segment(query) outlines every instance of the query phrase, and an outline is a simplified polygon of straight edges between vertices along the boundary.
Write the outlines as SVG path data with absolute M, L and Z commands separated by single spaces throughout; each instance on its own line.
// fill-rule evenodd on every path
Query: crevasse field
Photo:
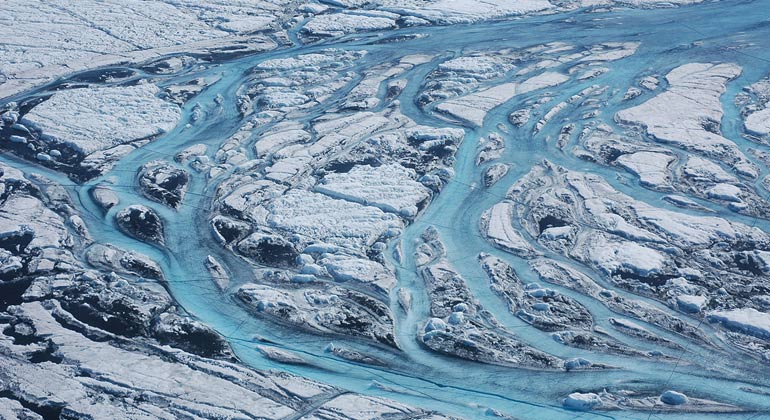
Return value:
M 6 1 L 0 8 L 0 419 L 281 419 L 770 419 L 770 1 L 594 1 L 346 0 L 309 2 L 246 0 Z

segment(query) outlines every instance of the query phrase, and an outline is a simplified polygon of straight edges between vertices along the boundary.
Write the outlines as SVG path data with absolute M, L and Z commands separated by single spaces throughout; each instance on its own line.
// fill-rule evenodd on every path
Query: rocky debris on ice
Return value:
M 544 113 L 542 117 L 538 120 L 533 129 L 533 134 L 537 135 L 537 134 L 541 132 L 546 125 L 558 114 L 570 105 L 568 101 L 562 101 L 553 106 Z M 568 128 L 565 134 L 569 135 L 569 130 Z M 564 140 L 560 140 L 559 144 L 560 143 Z M 581 95 L 576 95 L 577 97 Z
M 317 334 L 335 334 L 366 339 L 391 347 L 397 347 L 393 330 L 393 321 L 389 308 L 381 302 L 362 293 L 339 287 L 308 287 L 288 289 L 256 284 L 246 284 L 238 290 L 237 296 L 255 315 L 269 317 L 279 322 Z
M 328 401 L 319 407 L 312 413 L 304 418 L 308 420 L 337 419 L 374 418 L 401 418 L 409 420 L 457 420 L 445 416 L 412 408 L 403 404 L 376 397 L 371 397 L 353 394 L 344 393 L 335 398 Z
M 521 58 L 519 52 L 511 49 L 501 49 L 503 50 L 470 52 L 466 54 L 448 59 L 439 64 L 429 75 L 425 86 L 418 99 L 419 104 L 425 106 L 443 100 L 456 98 L 473 92 L 488 84 L 501 82 L 506 74 L 516 68 L 516 62 Z
M 489 279 L 491 289 L 505 300 L 511 312 L 526 322 L 543 331 L 556 331 L 568 329 L 591 330 L 593 325 L 593 319 L 589 311 L 577 301 L 552 289 L 544 288 L 534 283 L 524 284 L 511 266 L 499 258 L 486 254 L 480 254 L 479 261 Z
M 510 206 L 517 206 L 516 220 L 530 236 L 549 249 L 597 269 L 619 286 L 633 292 L 653 296 L 678 309 L 677 295 L 702 295 L 708 299 L 719 298 L 708 303 L 710 308 L 757 307 L 749 290 L 761 290 L 767 286 L 760 256 L 769 251 L 770 237 L 758 229 L 714 216 L 694 216 L 653 207 L 619 192 L 597 175 L 574 172 L 545 162 L 520 180 L 509 190 Z M 569 236 L 546 236 L 546 230 L 561 226 L 571 226 L 575 233 Z
M 163 279 L 163 274 L 158 264 L 147 256 L 140 254 L 135 251 L 129 251 L 121 249 L 110 244 L 103 244 L 95 243 L 88 248 L 85 253 L 85 258 L 88 263 L 103 270 L 110 271 L 126 275 L 134 275 L 145 278 L 159 280 Z
M 503 163 L 495 163 L 490 165 L 485 168 L 483 173 L 482 180 L 486 187 L 490 187 L 495 184 L 506 175 L 510 169 L 510 165 Z
M 209 357 L 231 358 L 229 347 L 223 339 L 212 330 L 198 322 L 180 315 L 177 308 L 168 292 L 160 284 L 142 279 L 134 281 L 112 273 L 107 275 L 94 271 L 84 271 L 80 266 L 76 266 L 77 271 L 52 277 L 38 277 L 24 294 L 26 300 L 55 298 L 62 308 L 78 320 L 98 329 L 127 338 L 146 337 L 197 354 Z M 100 262 L 94 265 L 100 268 L 106 266 Z
M 672 204 L 680 208 L 700 211 L 704 213 L 709 213 L 714 211 L 704 206 L 689 198 L 679 195 L 671 194 L 673 195 L 667 195 L 662 198 L 663 200 Z
M 161 245 L 165 243 L 163 222 L 159 215 L 151 208 L 141 205 L 131 205 L 116 213 L 115 217 L 118 227 L 126 233 L 140 240 Z
M 422 274 L 426 282 L 429 295 L 431 299 L 430 304 L 430 312 L 433 317 L 443 319 L 448 318 L 456 312 L 462 312 L 465 318 L 475 314 L 476 310 L 476 305 L 471 301 L 472 296 L 464 281 L 449 263 L 446 259 L 441 259 L 422 270 Z M 469 307 L 466 311 L 456 307 L 456 305 L 464 305 Z
M 518 341 L 512 334 L 501 327 L 490 313 L 482 309 L 468 288 L 464 280 L 445 257 L 442 244 L 436 230 L 428 227 L 420 237 L 421 245 L 417 247 L 419 254 L 416 259 L 430 299 L 430 318 L 423 325 L 423 329 L 418 338 L 425 346 L 434 351 L 465 359 L 498 365 L 542 369 L 563 369 L 563 362 L 557 358 Z
M 54 167 L 58 170 L 65 172 L 73 179 L 80 182 L 84 182 L 107 172 L 112 169 L 116 162 L 132 152 L 151 142 L 150 138 L 137 140 L 129 144 L 123 144 L 104 150 L 97 151 L 87 156 L 80 161 L 78 166 L 64 166 L 58 165 L 59 161 L 50 161 L 57 163 Z
M 609 62 L 628 57 L 634 54 L 641 43 L 635 42 L 607 42 L 592 46 L 589 50 L 584 52 L 584 56 L 578 60 L 580 62 Z
M 498 160 L 502 155 L 505 150 L 505 141 L 501 135 L 497 133 L 492 133 L 486 137 L 479 139 L 479 143 L 476 161 L 477 166 L 487 162 Z
M 633 87 L 629 87 L 624 95 L 623 100 L 626 101 L 633 99 L 642 95 L 643 91 L 641 89 L 631 86 Z
M 616 134 L 611 127 L 604 124 L 600 124 L 593 128 L 585 128 L 580 137 L 581 145 L 573 150 L 573 154 L 582 159 L 606 165 L 613 165 L 618 166 L 639 177 L 641 186 L 664 191 L 670 191 L 674 188 L 672 168 L 678 159 L 674 153 L 667 148 L 638 142 L 628 137 Z
M 608 318 L 610 325 L 617 330 L 627 335 L 641 339 L 648 342 L 658 344 L 678 350 L 684 350 L 684 348 L 675 342 L 660 336 L 654 333 L 648 329 L 630 320 L 622 318 Z
M 19 300 L 31 277 L 68 271 L 78 265 L 72 251 L 88 240 L 86 231 L 79 216 L 71 213 L 71 207 L 67 204 L 68 195 L 59 196 L 61 191 L 54 188 L 51 182 L 38 177 L 31 176 L 27 179 L 26 174 L 0 163 L 0 195 L 3 199 L 0 203 L 0 286 L 11 287 L 4 290 L 0 307 L 5 304 Z M 78 225 L 72 222 L 79 219 Z
M 716 162 L 696 156 L 690 156 L 685 163 L 676 172 L 677 186 L 679 190 L 707 200 L 725 205 L 730 209 L 737 212 L 757 217 L 764 217 L 770 209 L 770 203 L 759 195 L 753 182 L 744 182 L 739 178 L 725 170 Z
M 478 81 L 485 80 L 493 80 L 501 78 L 515 67 L 513 59 L 503 52 L 499 53 L 485 53 L 487 52 L 461 56 L 449 59 L 439 64 L 437 70 L 441 74 L 459 76 L 471 78 Z
M 182 203 L 189 181 L 189 174 L 184 170 L 176 167 L 170 163 L 162 160 L 155 160 L 142 165 L 138 173 L 138 186 L 143 195 L 151 199 L 167 205 L 173 208 L 178 208 Z
M 652 91 L 656 90 L 660 83 L 659 77 L 653 76 L 645 76 L 638 81 L 638 85 L 643 88 L 647 90 Z
M 204 144 L 196 144 L 186 148 L 174 156 L 174 161 L 178 163 L 183 164 L 188 162 L 199 158 L 205 155 L 209 147 Z
M 556 261 L 542 258 L 530 261 L 530 265 L 543 281 L 566 287 L 596 299 L 612 311 L 659 327 L 670 332 L 701 342 L 709 342 L 704 334 L 694 326 L 685 321 L 679 316 L 672 315 L 644 301 L 626 298 L 615 292 L 605 289 L 588 276 L 571 267 Z M 627 321 L 615 319 L 609 323 L 623 332 L 629 333 L 654 343 L 659 343 L 676 348 L 681 348 L 671 341 L 650 332 L 644 331 Z
M 217 215 L 211 218 L 210 225 L 215 239 L 223 245 L 229 247 L 237 243 L 251 233 L 251 227 L 248 223 L 225 216 L 221 215 Z
M 173 103 L 181 107 L 215 82 L 218 79 L 212 78 L 208 79 L 204 78 L 198 78 L 191 80 L 165 86 L 159 96 L 166 101 Z M 196 103 L 193 108 L 189 118 L 190 124 L 195 124 L 202 115 L 202 108 L 200 103 Z M 186 64 L 190 65 L 195 64 L 194 61 Z
M 737 212 L 758 217 L 765 217 L 770 209 L 770 203 L 757 193 L 755 185 L 751 182 L 744 182 L 737 176 L 730 173 L 712 159 L 692 154 L 682 157 L 678 157 L 681 153 L 666 145 L 652 146 L 636 138 L 615 134 L 611 128 L 605 125 L 600 125 L 593 129 L 588 129 L 581 135 L 582 141 L 581 148 L 577 148 L 572 152 L 580 158 L 606 165 L 617 165 L 638 176 L 642 186 L 660 191 L 670 192 L 674 191 L 717 203 Z M 696 203 L 687 204 L 680 200 L 673 203 L 681 207 L 710 211 Z
M 183 349 L 188 352 L 202 356 L 213 358 L 232 359 L 233 356 L 228 343 L 223 337 L 206 325 L 194 319 L 178 314 L 172 309 L 159 315 L 152 328 L 152 335 L 161 344 Z
M 597 392 L 575 392 L 570 394 L 562 400 L 562 405 L 566 408 L 579 411 L 599 410 L 603 411 L 614 410 L 627 410 L 649 412 L 707 413 L 729 413 L 744 411 L 736 406 L 717 402 L 712 400 L 688 397 L 684 394 L 673 390 L 668 390 L 657 396 L 642 395 L 638 392 L 623 389 L 609 391 L 605 389 Z
M 61 212 L 63 200 L 51 180 L 37 188 L 20 172 L 4 171 L 1 179 L 6 194 L 5 205 L 14 204 L 14 210 L 27 209 L 23 226 L 14 228 L 14 220 L 6 217 L 1 223 L 8 231 L 0 236 L 3 250 L 17 260 L 17 268 L 11 272 L 5 271 L 3 280 L 15 282 L 20 287 L 8 290 L 3 302 L 14 303 L 48 300 L 62 306 L 70 315 L 97 328 L 127 337 L 148 337 L 201 353 L 205 350 L 195 345 L 196 339 L 206 344 L 210 356 L 229 357 L 229 348 L 214 332 L 190 319 L 179 317 L 168 293 L 157 283 L 145 282 L 145 279 L 162 279 L 163 275 L 157 263 L 133 251 L 125 251 L 110 245 L 92 243 L 83 229 L 68 230 L 65 218 L 47 207 L 51 206 Z M 111 273 L 107 275 L 85 269 L 86 264 Z M 141 278 L 133 283 L 115 272 Z M 74 250 L 83 251 L 84 261 L 75 257 Z M 39 177 L 31 176 L 37 184 L 43 181 Z M 171 324 L 176 325 L 172 330 L 165 327 Z
M 206 418 L 255 416 L 268 419 L 278 419 L 293 415 L 322 416 L 343 412 L 353 418 L 391 414 L 409 418 L 422 418 L 430 414 L 379 398 L 347 393 L 333 387 L 285 373 L 252 370 L 232 362 L 201 357 L 169 347 L 95 328 L 75 317 L 54 301 L 43 303 L 34 301 L 11 308 L 9 318 L 12 325 L 28 325 L 33 333 L 20 342 L 18 334 L 0 335 L 0 378 L 4 378 L 0 387 L 6 397 L 42 412 L 52 412 L 64 416 L 90 418 L 143 418 L 151 411 L 153 418 L 170 419 L 189 416 Z M 49 362 L 35 363 L 27 359 L 32 352 Z M 212 344 L 211 337 L 199 337 L 200 342 Z M 173 323 L 166 327 L 176 331 L 178 325 Z M 39 383 L 47 384 L 44 391 Z
M 30 409 L 25 408 L 19 401 L 6 398 L 0 398 L 0 418 L 11 420 L 43 420 L 43 417 Z
M 381 367 L 388 366 L 388 363 L 374 356 L 351 348 L 330 343 L 324 350 L 341 359 L 357 363 Z
M 0 415 L 5 416 L 8 410 L 22 418 L 43 418 L 17 409 L 30 406 L 33 413 L 78 418 L 144 418 L 149 412 L 153 418 L 218 417 L 238 418 L 246 416 L 274 419 L 303 415 L 313 416 L 319 406 L 324 406 L 324 415 L 337 412 L 334 400 L 343 394 L 342 390 L 284 373 L 256 371 L 231 362 L 233 355 L 224 339 L 206 326 L 183 315 L 162 284 L 148 280 L 161 270 L 146 257 L 105 244 L 92 244 L 85 251 L 87 262 L 75 258 L 71 250 L 90 244 L 79 230 L 68 231 L 66 218 L 46 206 L 67 209 L 50 183 L 38 187 L 21 172 L 0 165 L 0 189 L 4 196 L 4 204 L 26 204 L 12 207 L 14 215 L 20 209 L 27 209 L 25 227 L 15 227 L 8 208 L 0 207 L 8 232 L 0 236 L 0 260 L 15 258 L 22 263 L 20 270 L 2 273 L 3 293 L 0 309 Z M 369 397 L 359 401 L 359 395 L 346 393 L 345 412 L 353 418 L 390 413 L 406 418 L 425 418 L 429 413 Z M 368 311 L 387 310 L 384 305 L 356 296 L 356 304 Z M 14 281 L 17 286 L 6 288 L 6 280 Z M 87 264 L 105 271 L 101 272 L 85 268 Z
M 347 51 L 335 49 L 328 49 L 313 53 L 303 54 L 291 57 L 265 60 L 256 66 L 250 81 L 241 92 L 251 102 L 255 115 L 263 115 L 270 121 L 289 113 L 294 113 L 322 102 L 354 80 L 353 66 L 366 53 L 358 51 Z M 268 111 L 274 114 L 267 114 Z
M 621 355 L 634 358 L 653 358 L 658 359 L 665 358 L 672 362 L 676 359 L 669 357 L 658 351 L 654 351 L 646 352 L 629 346 L 616 339 L 606 335 L 598 329 L 594 332 L 575 330 L 561 331 L 550 334 L 554 340 L 559 343 L 568 346 L 586 350 L 603 352 L 613 354 Z M 602 365 L 592 365 L 593 367 L 606 367 Z
M 40 130 L 33 127 L 31 123 L 25 123 L 31 127 L 15 122 L 11 127 L 4 127 L 0 123 L 0 135 L 10 141 L 0 141 L 0 148 L 8 151 L 34 163 L 66 173 L 73 179 L 77 181 L 85 181 L 104 172 L 111 167 L 118 159 L 136 148 L 149 142 L 151 138 L 136 139 L 127 144 L 122 144 L 102 150 L 98 150 L 87 155 L 68 145 L 41 134 Z M 18 118 L 18 106 L 15 102 L 10 104 L 5 111 L 0 111 L 0 115 L 5 120 L 10 114 L 14 119 Z M 30 105 L 23 105 L 22 115 L 29 112 Z M 74 117 L 66 117 L 67 109 L 57 111 L 64 117 L 74 119 Z M 65 106 L 61 102 L 58 106 Z M 38 107 L 44 106 L 39 103 Z
M 695 181 L 704 181 L 714 183 L 737 183 L 738 179 L 733 175 L 729 173 L 716 163 L 710 160 L 697 156 L 689 156 L 687 160 L 682 167 L 681 172 L 683 177 L 691 179 Z
M 531 116 L 532 110 L 528 108 L 524 108 L 513 112 L 509 115 L 508 120 L 516 127 L 521 127 L 526 124 L 527 124 Z
M 343 172 L 350 167 L 354 166 L 340 159 L 345 151 L 369 138 L 372 134 L 403 125 L 400 121 L 395 124 L 390 117 L 394 117 L 396 112 L 391 108 L 379 113 L 365 112 L 350 114 L 328 114 L 313 121 L 312 128 L 316 135 L 312 142 L 296 145 L 290 145 L 282 148 L 279 152 L 272 155 L 270 164 L 265 170 L 266 178 L 291 185 L 304 181 L 306 176 L 316 169 L 329 168 L 333 172 Z M 375 158 L 360 163 L 364 164 L 371 163 L 375 164 L 379 161 Z
M 259 264 L 275 267 L 294 267 L 298 256 L 298 252 L 293 244 L 282 236 L 258 231 L 251 234 L 242 240 L 237 245 L 237 250 L 243 255 L 251 259 Z
M 385 243 L 402 229 L 452 177 L 453 156 L 465 133 L 461 129 L 437 128 L 418 125 L 400 113 L 398 102 L 394 103 L 379 112 L 327 113 L 312 118 L 308 123 L 278 122 L 259 134 L 254 145 L 256 160 L 237 163 L 240 168 L 218 186 L 216 202 L 221 213 L 211 218 L 215 238 L 259 267 L 270 287 L 281 285 L 293 290 L 331 287 L 335 283 L 369 294 L 367 298 L 385 301 L 396 282 L 394 273 L 384 265 Z M 257 71 L 290 78 L 309 72 L 310 63 L 322 69 L 328 65 L 330 74 L 340 71 L 347 63 L 333 63 L 327 56 L 310 55 L 291 60 L 278 60 L 264 65 Z M 249 137 L 248 131 L 240 131 L 216 153 L 225 165 L 237 164 L 228 152 L 245 147 Z M 304 105 L 285 107 L 281 110 L 303 116 Z M 313 317 L 312 310 L 299 304 L 297 317 Z M 288 90 L 307 89 L 306 85 L 299 83 L 283 84 Z M 399 61 L 407 64 L 424 62 L 425 58 L 415 57 Z
M 277 182 L 308 185 L 311 175 L 321 178 L 328 175 L 330 179 L 342 180 L 355 168 L 353 174 L 365 178 L 369 177 L 365 170 L 368 165 L 374 171 L 388 171 L 398 175 L 417 193 L 424 195 L 424 189 L 413 181 L 407 182 L 406 176 L 417 176 L 416 181 L 434 191 L 439 191 L 452 175 L 450 169 L 456 148 L 462 140 L 464 131 L 456 129 L 441 129 L 415 125 L 393 107 L 378 114 L 362 112 L 351 115 L 330 115 L 318 119 L 313 126 L 314 137 L 308 132 L 307 128 L 295 123 L 281 123 L 264 133 L 255 146 L 258 156 L 269 159 L 268 167 L 264 167 L 264 177 L 257 173 L 232 177 L 219 189 L 225 196 L 223 203 L 243 216 L 253 219 L 256 204 L 262 202 L 264 198 L 282 193 L 278 184 L 272 184 L 262 178 L 272 179 Z M 369 198 L 362 196 L 346 196 L 346 200 L 360 201 Z M 407 213 L 423 205 L 420 200 L 406 209 Z M 394 188 L 391 197 L 400 197 L 399 188 Z M 383 182 L 371 178 L 368 182 Z
M 12 194 L 0 203 L 0 240 L 6 250 L 13 252 L 22 252 L 28 249 L 52 246 L 59 247 L 72 247 L 73 240 L 64 222 L 63 218 L 51 210 L 37 197 L 38 189 L 24 180 L 20 182 L 4 182 L 5 187 L 15 184 L 13 189 L 8 188 Z M 23 191 L 28 188 L 27 192 Z
M 503 50 L 492 52 L 477 52 L 448 60 L 431 73 L 423 91 L 418 99 L 418 103 L 425 108 L 435 103 L 434 110 L 441 114 L 464 121 L 473 126 L 481 126 L 488 112 L 516 96 L 525 95 L 536 90 L 562 85 L 570 80 L 570 75 L 581 69 L 587 68 L 592 63 L 618 60 L 632 55 L 639 45 L 635 43 L 608 43 L 595 45 L 580 52 L 570 45 L 562 43 L 552 43 L 519 50 Z M 589 88 L 569 101 L 561 103 L 546 113 L 536 129 L 537 132 L 562 109 L 572 102 L 576 102 L 584 96 L 602 88 L 597 86 Z M 510 120 L 515 126 L 523 126 L 530 118 L 531 108 L 522 108 L 510 115 Z M 520 68 L 511 78 L 503 78 L 516 68 Z M 563 67 L 571 74 L 566 74 L 559 67 Z

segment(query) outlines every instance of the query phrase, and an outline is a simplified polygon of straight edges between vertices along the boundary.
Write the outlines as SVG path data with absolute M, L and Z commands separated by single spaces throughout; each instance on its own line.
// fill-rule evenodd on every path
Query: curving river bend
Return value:
M 557 89 L 552 103 L 560 102 L 596 83 L 624 91 L 639 75 L 653 68 L 662 72 L 689 62 L 730 62 L 739 64 L 744 72 L 728 85 L 728 92 L 722 97 L 725 114 L 722 132 L 742 149 L 756 146 L 740 136 L 737 107 L 731 102 L 742 87 L 766 75 L 770 66 L 770 1 L 724 1 L 674 9 L 642 10 L 617 10 L 610 13 L 577 12 L 480 24 L 418 28 L 351 36 L 308 45 L 295 44 L 292 48 L 239 58 L 173 74 L 162 83 L 170 84 L 201 77 L 215 77 L 219 79 L 187 104 L 182 121 L 175 130 L 122 159 L 110 172 L 83 185 L 75 185 L 62 175 L 3 156 L 1 160 L 26 171 L 40 171 L 70 189 L 95 240 L 142 252 L 160 262 L 172 293 L 185 310 L 226 337 L 241 360 L 254 368 L 284 370 L 366 394 L 379 395 L 420 407 L 468 418 L 482 417 L 487 407 L 524 419 L 618 418 L 650 418 L 647 413 L 613 411 L 580 413 L 563 409 L 559 400 L 572 391 L 612 385 L 633 388 L 673 388 L 751 409 L 749 413 L 728 416 L 737 419 L 770 417 L 770 397 L 741 390 L 747 386 L 770 393 L 770 378 L 765 366 L 752 371 L 726 348 L 714 351 L 660 330 L 659 334 L 686 347 L 677 364 L 643 360 L 567 348 L 509 313 L 505 303 L 489 289 L 488 281 L 474 258 L 482 251 L 511 263 L 525 282 L 538 280 L 525 261 L 495 248 L 481 237 L 477 226 L 481 213 L 502 199 L 510 185 L 544 158 L 570 169 L 599 174 L 619 191 L 655 206 L 683 212 L 661 199 L 665 194 L 642 188 L 630 174 L 581 160 L 553 146 L 560 126 L 549 125 L 535 136 L 528 130 L 515 130 L 507 116 L 529 97 L 519 96 L 490 111 L 481 128 L 466 128 L 466 137 L 456 156 L 455 177 L 401 237 L 389 244 L 392 252 L 400 243 L 402 260 L 389 260 L 397 270 L 399 285 L 412 291 L 414 308 L 408 315 L 398 309 L 394 292 L 391 300 L 402 353 L 389 352 L 354 342 L 344 344 L 373 354 L 391 365 L 387 369 L 352 363 L 333 357 L 325 350 L 331 339 L 282 328 L 249 315 L 228 292 L 221 293 L 201 264 L 209 254 L 223 261 L 234 277 L 230 292 L 252 276 L 249 266 L 213 241 L 207 215 L 218 185 L 194 171 L 185 201 L 177 212 L 143 198 L 134 187 L 136 168 L 149 161 L 172 156 L 193 144 L 207 144 L 210 155 L 243 124 L 235 102 L 236 93 L 256 64 L 268 59 L 292 56 L 328 48 L 368 50 L 362 68 L 417 53 L 436 55 L 436 59 L 407 71 L 408 84 L 399 97 L 403 113 L 420 124 L 438 126 L 451 125 L 415 103 L 426 76 L 441 61 L 467 51 L 529 46 L 562 40 L 582 47 L 601 42 L 639 41 L 639 51 L 624 60 L 606 63 L 611 71 L 587 81 L 572 80 Z M 560 357 L 584 357 L 623 369 L 595 372 L 542 372 L 496 367 L 445 357 L 428 351 L 415 340 L 416 330 L 428 312 L 428 298 L 414 265 L 414 241 L 427 226 L 435 226 L 446 246 L 448 256 L 479 301 L 524 342 Z M 140 203 L 156 209 L 166 221 L 167 251 L 124 236 L 113 224 L 115 209 L 105 216 L 88 195 L 89 188 L 111 177 L 122 203 Z M 475 163 L 477 141 L 502 125 L 511 131 L 501 161 L 512 164 L 508 175 L 490 188 L 481 187 L 481 170 Z M 291 366 L 270 361 L 257 350 L 255 336 L 302 355 L 315 366 Z M 579 301 L 591 311 L 598 325 L 610 331 L 607 319 L 613 314 L 597 301 L 559 286 L 549 286 Z M 770 233 L 769 222 L 742 216 L 701 200 L 720 217 L 757 226 Z M 602 115 L 611 126 L 615 111 L 639 103 L 611 99 Z M 654 418 L 681 419 L 726 418 L 719 414 L 653 414 Z M 425 35 L 384 44 L 382 38 L 401 34 Z M 187 127 L 195 102 L 202 105 L 202 117 Z M 579 111 L 568 106 L 559 116 L 580 121 Z M 688 319 L 708 334 L 715 334 L 711 326 Z M 317 116 L 335 104 L 331 99 L 315 110 Z M 647 299 L 653 306 L 674 313 L 663 304 Z M 549 258 L 563 258 L 542 249 Z

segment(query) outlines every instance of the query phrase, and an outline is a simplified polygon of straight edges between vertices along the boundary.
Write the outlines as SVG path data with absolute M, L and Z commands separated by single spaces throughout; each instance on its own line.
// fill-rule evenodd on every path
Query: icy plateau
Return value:
M 0 8 L 0 419 L 281 419 L 285 420 L 592 419 L 770 419 L 770 0 L 333 0 L 4 0 Z

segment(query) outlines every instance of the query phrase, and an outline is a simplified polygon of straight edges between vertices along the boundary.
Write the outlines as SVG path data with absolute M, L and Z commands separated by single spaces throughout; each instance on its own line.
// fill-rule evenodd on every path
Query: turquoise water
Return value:
M 182 120 L 177 129 L 122 159 L 109 173 L 80 187 L 58 174 L 0 155 L 1 160 L 26 171 L 40 172 L 68 186 L 96 240 L 139 251 L 156 259 L 164 269 L 170 290 L 183 308 L 228 338 L 241 361 L 256 368 L 284 370 L 366 394 L 379 395 L 424 408 L 470 418 L 483 417 L 487 407 L 523 419 L 615 418 L 620 419 L 647 419 L 648 413 L 616 412 L 577 413 L 561 408 L 560 399 L 576 390 L 596 390 L 605 387 L 647 390 L 654 393 L 671 388 L 695 396 L 740 405 L 751 412 L 728 415 L 653 414 L 655 418 L 677 419 L 726 418 L 770 418 L 770 398 L 740 390 L 743 385 L 770 391 L 768 368 L 743 361 L 723 345 L 717 349 L 702 347 L 648 325 L 650 329 L 689 348 L 683 354 L 623 336 L 617 338 L 633 347 L 681 356 L 681 364 L 634 359 L 565 347 L 509 313 L 504 302 L 492 293 L 475 257 L 483 251 L 508 261 L 526 282 L 538 279 L 524 261 L 491 246 L 478 235 L 478 221 L 482 212 L 501 200 L 509 186 L 544 158 L 570 169 L 600 174 L 618 190 L 657 207 L 675 209 L 661 198 L 666 194 L 640 188 L 633 176 L 577 159 L 553 146 L 561 124 L 553 123 L 533 137 L 531 128 L 537 118 L 521 129 L 513 128 L 506 117 L 528 99 L 538 97 L 542 92 L 517 97 L 490 112 L 481 128 L 469 129 L 457 156 L 456 177 L 400 238 L 404 257 L 397 269 L 400 286 L 413 291 L 413 310 L 407 315 L 392 301 L 402 352 L 391 352 L 362 343 L 293 331 L 253 317 L 236 304 L 231 294 L 219 292 L 203 267 L 207 254 L 223 261 L 232 274 L 234 287 L 253 278 L 249 266 L 213 241 L 206 219 L 218 182 L 193 171 L 189 192 L 178 212 L 141 197 L 132 186 L 136 168 L 153 159 L 169 159 L 189 145 L 207 143 L 210 155 L 243 124 L 235 103 L 236 92 L 249 77 L 250 69 L 265 59 L 290 56 L 329 47 L 370 51 L 358 66 L 362 69 L 415 53 L 435 54 L 439 57 L 406 73 L 409 83 L 399 97 L 405 114 L 420 124 L 438 126 L 452 125 L 414 105 L 426 76 L 441 60 L 471 51 L 531 46 L 559 40 L 580 47 L 605 42 L 633 41 L 642 43 L 634 56 L 605 64 L 611 71 L 597 78 L 581 82 L 574 79 L 554 91 L 553 105 L 596 83 L 619 89 L 621 94 L 608 97 L 600 118 L 611 124 L 615 111 L 645 101 L 650 94 L 621 104 L 622 93 L 643 74 L 662 73 L 687 62 L 735 62 L 743 68 L 742 76 L 731 82 L 723 101 L 725 109 L 724 134 L 744 149 L 757 146 L 741 138 L 732 99 L 741 88 L 767 74 L 770 68 L 770 0 L 741 2 L 717 2 L 676 9 L 642 10 L 617 10 L 610 13 L 573 12 L 565 14 L 448 27 L 416 28 L 354 36 L 239 58 L 170 77 L 161 83 L 173 83 L 193 77 L 215 76 L 220 79 L 188 103 L 183 116 L 188 120 L 194 103 L 201 104 L 204 116 L 188 128 Z M 426 350 L 414 340 L 418 324 L 427 316 L 428 299 L 413 263 L 414 240 L 429 224 L 437 227 L 447 248 L 448 256 L 482 305 L 523 341 L 562 358 L 581 357 L 622 368 L 603 372 L 540 372 L 484 365 L 445 357 Z M 155 208 L 166 221 L 168 250 L 141 243 L 118 232 L 112 217 L 123 205 L 139 203 Z M 495 130 L 500 123 L 509 129 L 503 161 L 512 165 L 511 172 L 489 189 L 478 187 L 482 171 L 474 163 L 477 140 Z M 288 366 L 268 360 L 255 349 L 257 336 L 303 355 L 313 366 Z M 372 367 L 339 360 L 323 350 L 332 341 L 372 354 L 390 363 L 388 368 Z M 121 204 L 104 216 L 87 194 L 89 187 L 115 176 Z M 549 284 L 589 308 L 599 326 L 612 331 L 606 319 L 614 315 L 594 299 Z M 753 224 L 770 233 L 770 225 L 701 201 L 723 218 Z M 396 43 L 377 44 L 379 38 L 395 34 L 422 34 L 427 36 Z M 578 122 L 581 111 L 570 105 L 554 119 Z M 661 303 L 633 296 L 668 311 Z M 328 108 L 322 105 L 311 113 L 317 116 Z M 226 98 L 220 107 L 214 100 L 218 94 Z M 708 335 L 715 332 L 707 325 L 700 326 Z M 602 284 L 601 278 L 586 269 L 587 273 Z

